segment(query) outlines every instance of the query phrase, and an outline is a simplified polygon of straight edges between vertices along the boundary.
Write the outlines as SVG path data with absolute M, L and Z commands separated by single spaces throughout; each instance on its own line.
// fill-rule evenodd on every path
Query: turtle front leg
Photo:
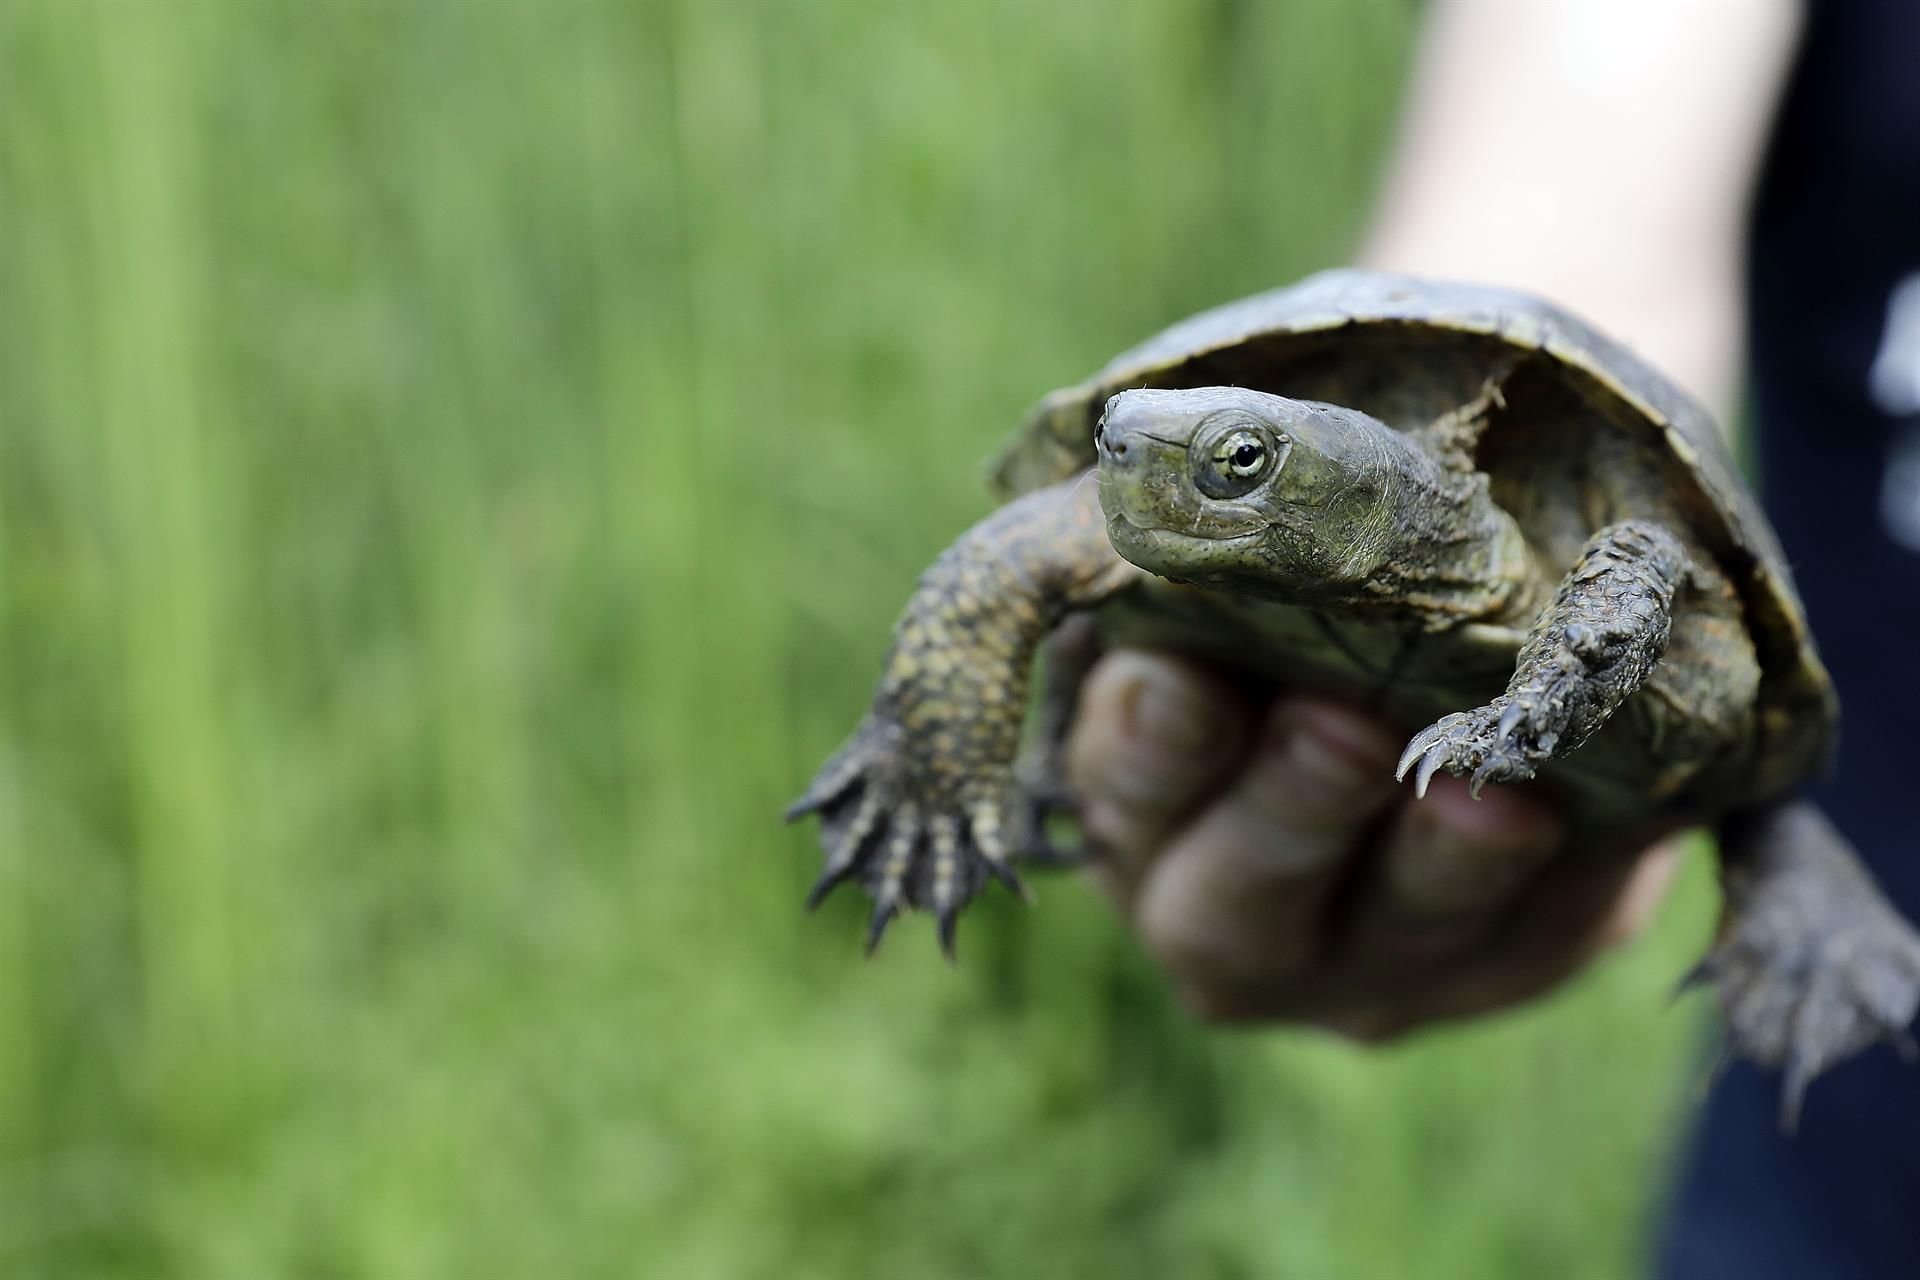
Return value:
M 1485 707 L 1446 716 L 1413 739 L 1400 760 L 1395 776 L 1402 778 L 1417 764 L 1416 791 L 1422 796 L 1433 774 L 1440 769 L 1469 778 L 1475 796 L 1486 782 L 1531 779 L 1539 762 L 1571 752 L 1597 730 L 1626 698 L 1641 687 L 1667 648 L 1675 595 L 1689 570 L 1689 557 L 1680 542 L 1660 524 L 1635 519 L 1609 526 L 1593 537 L 1535 625 L 1506 692 Z
M 937 914 L 942 947 L 951 954 L 957 914 L 990 875 L 1018 890 L 1010 860 L 1038 843 L 1039 811 L 1015 776 L 1014 765 L 1028 703 L 1028 681 L 1036 648 L 1066 612 L 1092 605 L 1140 574 L 1109 545 L 1096 487 L 1084 476 L 1016 500 L 967 532 L 928 569 L 894 630 L 894 643 L 868 715 L 789 811 L 789 820 L 819 812 L 827 863 L 807 902 L 815 906 L 841 881 L 856 877 L 874 900 L 867 947 L 876 947 L 887 925 L 903 908 L 925 908 Z

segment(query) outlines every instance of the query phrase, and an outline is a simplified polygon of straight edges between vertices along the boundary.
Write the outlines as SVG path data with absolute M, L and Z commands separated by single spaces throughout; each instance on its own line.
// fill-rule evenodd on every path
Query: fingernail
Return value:
M 1174 753 L 1185 754 L 1198 751 L 1219 739 L 1224 729 L 1208 712 L 1204 697 L 1169 675 L 1156 670 L 1144 670 L 1136 676 L 1124 702 L 1126 728 L 1137 738 Z

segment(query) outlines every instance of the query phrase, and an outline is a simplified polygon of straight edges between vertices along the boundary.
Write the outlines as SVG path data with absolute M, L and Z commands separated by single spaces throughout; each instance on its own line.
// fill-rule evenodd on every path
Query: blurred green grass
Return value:
M 1411 39 L 1412 10 L 1394 0 L 687 3 L 10 0 L 0 10 L 0 1271 L 9 1276 L 1229 1276 L 1618 1277 L 1630 1271 L 1686 1094 L 1695 1023 L 1660 1000 L 1704 934 L 1709 902 L 1697 869 L 1652 940 L 1544 1008 L 1371 1055 L 1303 1034 L 1210 1034 L 1188 1022 L 1089 890 L 1049 880 L 1034 912 L 994 897 L 971 915 L 957 972 L 910 926 L 862 964 L 855 902 L 798 914 L 816 855 L 774 815 L 861 708 L 895 610 L 923 562 L 984 506 L 977 465 L 1031 399 L 1175 316 L 1340 260 L 1350 251 Z

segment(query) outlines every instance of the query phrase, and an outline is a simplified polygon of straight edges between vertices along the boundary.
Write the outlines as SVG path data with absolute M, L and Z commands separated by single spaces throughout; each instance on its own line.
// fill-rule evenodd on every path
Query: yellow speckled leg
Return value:
M 894 644 L 871 709 L 847 743 L 826 763 L 788 817 L 819 812 L 827 864 L 808 901 L 814 905 L 843 880 L 857 877 L 875 901 L 868 946 L 876 946 L 889 921 L 903 908 L 928 908 L 937 915 L 942 946 L 951 952 L 957 914 L 990 875 L 1018 888 L 1010 863 L 1034 841 L 1035 811 L 1014 773 L 1034 652 L 1065 613 L 1095 604 L 1140 574 L 1108 544 L 1096 486 L 1085 476 L 1016 500 L 970 530 L 928 569 L 895 629 Z

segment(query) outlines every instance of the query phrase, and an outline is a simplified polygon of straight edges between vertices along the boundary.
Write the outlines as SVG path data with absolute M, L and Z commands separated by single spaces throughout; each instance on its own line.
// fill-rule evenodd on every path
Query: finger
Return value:
M 1309 697 L 1286 697 L 1272 707 L 1248 764 L 1233 784 L 1173 838 L 1141 883 L 1135 907 L 1136 924 L 1150 950 L 1189 989 L 1216 984 L 1224 991 L 1256 983 L 1277 983 L 1309 965 L 1322 950 L 1324 909 L 1330 890 L 1398 791 L 1390 774 L 1399 743 L 1384 725 L 1335 703 Z M 1211 1002 L 1205 990 L 1193 990 L 1194 1002 L 1204 1008 Z
M 1517 788 L 1490 787 L 1474 800 L 1465 779 L 1436 776 L 1425 798 L 1403 806 L 1386 838 L 1377 872 L 1360 897 L 1353 922 L 1349 955 L 1359 967 L 1377 969 L 1422 968 L 1483 943 L 1489 930 L 1499 927 L 1511 905 L 1529 889 L 1567 839 L 1566 821 L 1544 800 Z
M 1068 771 L 1080 805 L 1080 823 L 1091 844 L 1101 851 L 1104 872 L 1127 888 L 1158 850 L 1168 831 L 1224 785 L 1234 772 L 1254 716 L 1241 695 L 1209 668 L 1171 655 L 1121 649 L 1104 657 L 1087 675 L 1068 745 Z
M 1529 1000 L 1559 985 L 1607 950 L 1621 946 L 1644 930 L 1667 895 L 1685 848 L 1684 841 L 1666 841 L 1629 860 L 1579 858 L 1558 863 L 1519 905 L 1506 937 L 1435 986 L 1431 997 L 1421 1002 L 1430 1018 L 1461 1017 Z
M 1669 840 L 1656 845 L 1634 860 L 1571 858 L 1556 861 L 1516 906 L 1508 927 L 1488 948 L 1438 972 L 1431 981 L 1408 989 L 1398 998 L 1324 1019 L 1325 1025 L 1355 1038 L 1371 1041 L 1387 1039 L 1424 1024 L 1468 1018 L 1523 1004 L 1558 987 L 1607 950 L 1621 946 L 1644 931 L 1668 893 L 1686 847 L 1685 841 Z

